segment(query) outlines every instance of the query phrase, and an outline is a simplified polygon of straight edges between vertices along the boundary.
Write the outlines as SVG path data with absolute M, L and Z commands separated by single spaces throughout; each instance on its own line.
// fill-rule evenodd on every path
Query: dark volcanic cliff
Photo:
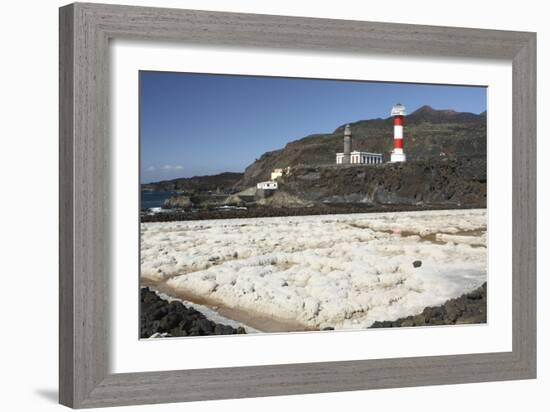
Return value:
M 402 163 L 391 163 L 369 166 L 312 166 L 295 168 L 290 175 L 278 179 L 280 190 L 305 200 L 316 202 L 335 203 L 363 203 L 373 205 L 402 205 L 486 207 L 486 159 L 461 159 L 434 162 L 421 160 Z
M 434 160 L 464 157 L 486 157 L 486 113 L 478 114 L 459 112 L 451 110 L 436 110 L 428 106 L 423 106 L 405 118 L 404 145 L 408 160 Z M 306 166 L 331 165 L 335 163 L 335 153 L 343 151 L 343 134 L 344 124 L 331 133 L 311 135 L 291 142 L 281 149 L 265 153 L 246 169 L 243 177 L 236 185 L 240 190 L 254 185 L 258 182 L 269 179 L 271 171 L 275 168 Z M 350 124 L 353 135 L 353 150 L 367 151 L 383 153 L 387 161 L 393 145 L 393 127 L 391 118 L 363 120 Z

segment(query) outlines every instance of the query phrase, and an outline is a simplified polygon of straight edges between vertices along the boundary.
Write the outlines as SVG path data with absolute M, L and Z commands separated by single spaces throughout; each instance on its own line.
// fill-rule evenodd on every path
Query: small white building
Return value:
M 290 173 L 290 167 L 286 167 L 288 168 L 279 168 L 273 169 L 272 173 L 271 174 L 271 180 L 273 181 L 277 179 L 277 178 Z
M 257 183 L 257 189 L 270 190 L 274 190 L 278 189 L 278 183 L 275 181 L 263 181 L 265 182 L 261 182 Z
M 383 164 L 383 154 L 377 153 L 366 152 L 356 151 L 352 151 L 350 154 L 350 164 L 368 164 L 366 165 L 375 164 Z M 336 153 L 336 164 L 343 164 L 344 153 Z

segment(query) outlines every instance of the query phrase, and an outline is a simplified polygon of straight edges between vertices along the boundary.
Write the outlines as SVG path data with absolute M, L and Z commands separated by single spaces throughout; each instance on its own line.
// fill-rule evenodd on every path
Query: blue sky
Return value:
M 486 89 L 481 87 L 429 85 L 354 81 L 322 80 L 158 72 L 140 72 L 140 128 L 141 182 L 220 173 L 226 171 L 242 171 L 264 152 L 284 147 L 287 142 L 315 133 L 326 133 L 345 123 L 380 117 L 388 118 L 392 105 L 398 102 L 403 103 L 410 112 L 425 104 L 436 108 L 479 113 L 486 110 Z

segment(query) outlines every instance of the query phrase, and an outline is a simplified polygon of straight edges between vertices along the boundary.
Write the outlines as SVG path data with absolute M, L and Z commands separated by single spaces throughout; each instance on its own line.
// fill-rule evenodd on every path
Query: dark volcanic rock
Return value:
M 181 313 L 174 312 L 170 312 L 160 320 L 159 329 L 160 330 L 164 332 L 166 332 L 178 325 L 182 317 Z
M 361 203 L 373 206 L 398 206 L 402 205 L 417 206 L 482 207 L 486 207 L 486 158 L 463 158 L 454 160 L 422 161 L 409 161 L 402 163 L 388 163 L 377 165 L 296 167 L 290 174 L 278 179 L 279 190 L 307 201 L 336 204 L 341 203 Z
M 184 195 L 174 194 L 168 199 L 164 202 L 164 206 L 165 208 L 174 209 L 188 209 L 192 207 L 193 205 L 192 201 L 191 201 L 190 197 Z
M 433 210 L 466 209 L 480 206 L 456 206 L 451 204 L 437 205 L 373 205 L 365 203 L 322 203 L 311 207 L 295 207 L 291 208 L 269 207 L 250 207 L 246 210 L 216 211 L 203 210 L 192 213 L 186 213 L 180 212 L 156 214 L 152 215 L 142 214 L 140 218 L 142 223 L 151 222 L 183 221 L 198 220 L 269 217 L 323 215 L 336 214 L 370 213 Z
M 192 308 L 188 308 L 179 301 L 175 301 L 169 302 L 161 298 L 153 291 L 148 288 L 142 288 L 140 292 L 140 303 L 141 307 L 140 320 L 140 334 L 141 338 L 147 338 L 156 333 L 167 333 L 172 337 L 189 336 L 220 335 L 235 334 L 242 334 L 247 333 L 243 327 L 234 328 L 228 325 L 218 324 L 209 320 L 199 312 Z
M 160 320 L 166 316 L 168 312 L 168 308 L 157 303 L 157 304 L 153 305 L 150 310 L 150 316 L 152 320 Z
M 197 323 L 199 328 L 205 335 L 209 335 L 213 333 L 213 323 L 206 319 L 201 319 L 197 321 Z
M 485 282 L 482 286 L 471 292 L 454 299 L 451 299 L 441 306 L 435 307 L 426 307 L 421 314 L 398 319 L 394 321 L 377 321 L 372 324 L 370 328 L 382 328 L 408 326 L 422 326 L 439 325 L 462 324 L 487 323 L 487 283 Z

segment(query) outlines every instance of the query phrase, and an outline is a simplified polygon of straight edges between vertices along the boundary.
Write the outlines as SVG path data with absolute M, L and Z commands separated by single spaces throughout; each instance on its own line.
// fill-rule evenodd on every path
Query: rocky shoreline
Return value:
M 174 337 L 220 335 L 245 334 L 246 332 L 243 327 L 233 328 L 232 326 L 216 323 L 208 319 L 201 313 L 193 308 L 187 307 L 180 302 L 175 300 L 170 302 L 160 297 L 152 290 L 148 288 L 140 288 L 140 338 L 161 337 Z
M 487 283 L 485 282 L 482 286 L 471 292 L 454 299 L 450 299 L 441 306 L 431 307 L 427 307 L 419 314 L 398 319 L 394 321 L 375 321 L 371 328 L 405 327 L 418 326 L 449 325 L 462 324 L 478 324 L 487 322 Z
M 306 216 L 320 215 L 343 214 L 397 212 L 437 210 L 468 209 L 480 208 L 480 205 L 472 206 L 448 205 L 394 205 L 374 206 L 358 203 L 347 203 L 331 204 L 327 203 L 310 207 L 296 207 L 290 208 L 268 207 L 250 207 L 246 210 L 203 210 L 195 212 L 187 212 L 175 210 L 170 213 L 147 214 L 146 211 L 142 212 L 141 217 L 141 223 L 204 220 L 273 217 Z
M 187 307 L 178 301 L 168 301 L 158 296 L 156 292 L 146 287 L 141 289 L 140 297 L 141 303 L 140 334 L 141 338 L 160 337 L 177 337 L 246 334 L 245 328 L 241 327 L 236 328 L 209 320 L 203 314 L 192 308 Z M 487 322 L 487 282 L 472 292 L 447 301 L 442 306 L 427 307 L 419 314 L 398 319 L 394 321 L 376 321 L 369 328 L 379 328 L 425 326 L 465 324 L 478 324 Z M 333 328 L 326 328 L 322 330 L 333 330 Z

